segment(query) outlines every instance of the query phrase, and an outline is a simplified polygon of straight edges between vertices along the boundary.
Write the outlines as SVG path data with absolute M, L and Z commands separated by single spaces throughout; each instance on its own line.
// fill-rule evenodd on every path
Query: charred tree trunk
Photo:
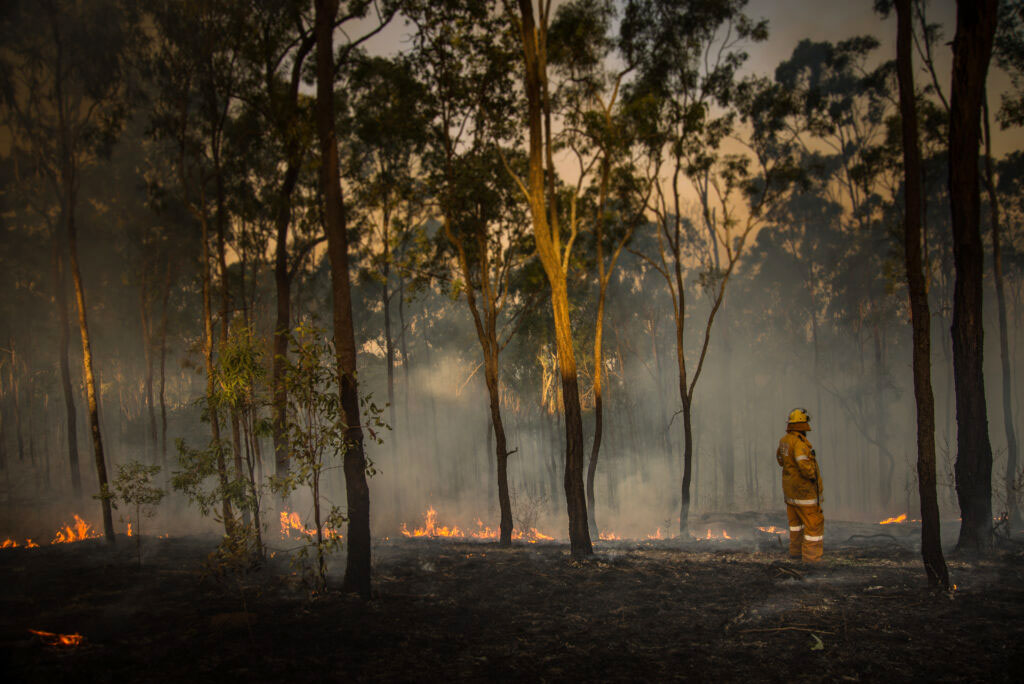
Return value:
M 395 353 L 394 344 L 391 327 L 391 292 L 389 287 L 390 283 L 390 262 L 391 256 L 389 240 L 389 225 L 390 219 L 389 212 L 385 210 L 383 220 L 383 241 L 384 245 L 383 264 L 383 280 L 381 294 L 383 306 L 387 383 L 390 426 L 393 430 L 396 425 L 395 416 L 394 379 Z
M 105 538 L 109 544 L 113 545 L 115 541 L 112 520 L 111 502 L 108 493 L 108 481 L 100 427 L 96 379 L 93 370 L 93 364 L 86 309 L 85 293 L 78 262 L 77 249 L 77 238 L 73 212 L 73 191 L 68 178 L 68 187 L 65 191 L 65 206 L 68 250 L 72 277 L 76 298 L 83 357 L 83 375 L 86 387 L 90 426 L 96 467 L 101 497 L 101 504 Z
M 989 439 L 983 369 L 983 331 L 982 304 L 983 250 L 979 227 L 980 200 L 978 172 L 981 108 L 981 100 L 991 54 L 997 14 L 997 0 L 959 0 L 957 4 L 957 30 L 955 38 L 949 138 L 949 187 L 953 232 L 953 248 L 956 273 L 952 330 L 957 418 L 957 458 L 955 466 L 958 499 L 963 517 L 957 548 L 968 553 L 985 553 L 992 547 L 991 472 L 992 453 Z
M 356 350 L 352 317 L 346 220 L 340 182 L 334 111 L 334 77 L 335 69 L 332 31 L 339 4 L 338 0 L 316 0 L 317 83 L 316 118 L 321 156 L 320 179 L 325 205 L 325 213 L 333 299 L 334 333 L 343 417 L 346 425 L 343 468 L 345 477 L 349 520 L 348 529 L 349 545 L 343 589 L 370 598 L 371 582 L 370 505 L 356 375 Z
M 1014 485 L 1017 474 L 1018 450 L 1012 407 L 1011 392 L 1013 386 L 1009 355 L 1007 314 L 1000 241 L 1001 222 L 999 202 L 995 187 L 991 150 L 991 138 L 988 106 L 985 91 L 982 96 L 985 149 L 985 182 L 991 214 L 991 234 L 993 257 L 993 271 L 999 327 L 1003 418 L 1007 447 L 1007 459 L 1005 479 L 1005 492 L 1008 518 L 1011 528 L 1020 528 L 1022 521 L 1017 502 L 1017 493 Z
M 911 0 L 896 0 L 898 23 L 897 52 L 905 185 L 905 260 L 910 301 L 913 338 L 913 371 L 917 418 L 917 460 L 918 486 L 922 524 L 922 558 L 929 584 L 949 590 L 949 577 L 941 546 L 939 511 L 936 488 L 934 403 L 931 382 L 930 353 L 930 313 L 926 280 L 923 263 L 922 234 L 922 168 L 919 146 L 912 58 L 912 29 Z

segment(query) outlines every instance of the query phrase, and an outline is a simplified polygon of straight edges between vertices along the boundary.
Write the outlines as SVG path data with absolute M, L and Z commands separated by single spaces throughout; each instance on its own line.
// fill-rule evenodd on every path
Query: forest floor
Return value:
M 280 553 L 262 568 L 240 576 L 217 577 L 206 558 L 217 542 L 213 537 L 144 538 L 143 566 L 137 567 L 134 540 L 121 537 L 112 551 L 100 540 L 0 551 L 0 680 L 7 682 L 406 681 L 492 680 L 647 681 L 1021 681 L 1024 673 L 1024 546 L 1015 541 L 984 561 L 949 559 L 955 592 L 929 593 L 912 531 L 871 536 L 872 530 L 832 523 L 824 562 L 811 568 L 790 560 L 773 536 L 754 533 L 729 541 L 599 541 L 592 559 L 574 562 L 565 543 L 520 544 L 505 550 L 492 543 L 417 539 L 382 542 L 374 550 L 374 599 L 367 602 L 338 593 L 343 557 L 334 558 L 329 591 L 314 596 Z M 55 645 L 28 630 L 84 635 L 79 646 Z

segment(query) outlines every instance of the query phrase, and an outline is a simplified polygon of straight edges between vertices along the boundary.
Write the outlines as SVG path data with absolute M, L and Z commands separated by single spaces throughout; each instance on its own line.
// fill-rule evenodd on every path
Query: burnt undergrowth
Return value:
M 0 646 L 6 681 L 87 681 L 508 680 L 663 680 L 667 679 L 785 681 L 1017 681 L 1024 668 L 1024 554 L 1013 543 L 987 560 L 950 559 L 955 592 L 930 592 L 909 535 L 885 533 L 877 536 L 849 534 L 826 549 L 826 561 L 812 568 L 788 560 L 780 544 L 756 537 L 723 542 L 600 542 L 592 560 L 573 561 L 567 544 L 551 542 L 500 548 L 495 544 L 428 539 L 391 541 L 375 547 L 375 598 L 367 602 L 338 593 L 341 577 L 331 575 L 327 592 L 314 594 L 281 550 L 263 566 L 225 573 L 213 571 L 209 556 L 217 541 L 213 537 L 148 538 L 141 569 L 126 538 L 110 551 L 101 540 L 0 552 Z M 84 636 L 80 646 L 55 646 L 29 629 Z

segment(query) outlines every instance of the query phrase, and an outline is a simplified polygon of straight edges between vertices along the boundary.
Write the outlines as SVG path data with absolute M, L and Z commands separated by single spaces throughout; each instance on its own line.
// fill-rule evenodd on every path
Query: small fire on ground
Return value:
M 38 636 L 46 645 L 53 646 L 78 646 L 83 642 L 84 638 L 81 634 L 60 634 L 44 631 L 29 629 L 28 631 Z
M 439 538 L 453 538 L 498 539 L 501 531 L 487 527 L 479 517 L 476 521 L 477 529 L 468 533 L 456 525 L 451 527 L 437 524 L 437 511 L 430 505 L 424 517 L 424 526 L 415 528 L 410 531 L 405 522 L 401 524 L 400 531 L 405 537 L 416 538 L 422 537 Z M 553 537 L 531 527 L 527 533 L 514 528 L 512 536 L 513 540 L 522 540 L 530 543 L 553 540 Z
M 921 520 L 913 519 L 908 519 L 907 513 L 902 513 L 897 516 L 888 518 L 877 523 L 881 525 L 896 524 L 901 524 L 911 522 L 921 522 Z
M 282 511 L 280 514 L 280 520 L 281 534 L 283 538 L 291 537 L 293 532 L 303 536 L 308 539 L 316 537 L 317 531 L 315 527 L 311 528 L 305 526 L 302 522 L 301 518 L 298 513 Z M 324 539 L 343 538 L 341 532 L 324 525 L 321 531 Z
M 84 520 L 78 514 L 73 514 L 74 524 L 67 524 L 57 531 L 50 544 L 71 543 L 101 537 L 102 533 L 92 528 L 91 524 Z M 0 548 L 4 549 L 21 547 L 28 548 L 38 548 L 39 544 L 35 543 L 32 539 L 27 539 L 22 545 L 10 537 L 0 542 Z M 131 537 L 131 528 L 129 523 L 128 534 Z
M 784 534 L 788 533 L 788 529 L 780 529 L 773 526 L 767 527 L 759 527 L 758 530 L 765 533 L 772 534 Z

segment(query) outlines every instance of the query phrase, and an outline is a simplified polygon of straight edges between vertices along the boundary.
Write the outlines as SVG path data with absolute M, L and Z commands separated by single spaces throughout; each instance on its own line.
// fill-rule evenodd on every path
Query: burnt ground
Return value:
M 565 543 L 523 544 L 504 550 L 491 543 L 405 540 L 382 543 L 374 550 L 376 599 L 366 602 L 339 594 L 340 575 L 332 574 L 329 592 L 314 596 L 279 554 L 260 570 L 217 578 L 205 561 L 217 540 L 211 537 L 145 538 L 144 566 L 137 568 L 132 540 L 122 537 L 112 552 L 99 540 L 39 548 L 0 550 L 0 680 L 7 682 L 244 681 L 622 680 L 773 681 L 1021 681 L 1024 663 L 1024 548 L 1015 542 L 986 561 L 950 560 L 956 592 L 929 594 L 912 534 L 862 537 L 826 546 L 826 562 L 812 569 L 789 561 L 773 538 L 763 537 L 758 551 L 753 536 L 732 542 L 602 542 L 591 561 L 573 562 Z M 51 646 L 28 630 L 84 634 L 82 646 Z

